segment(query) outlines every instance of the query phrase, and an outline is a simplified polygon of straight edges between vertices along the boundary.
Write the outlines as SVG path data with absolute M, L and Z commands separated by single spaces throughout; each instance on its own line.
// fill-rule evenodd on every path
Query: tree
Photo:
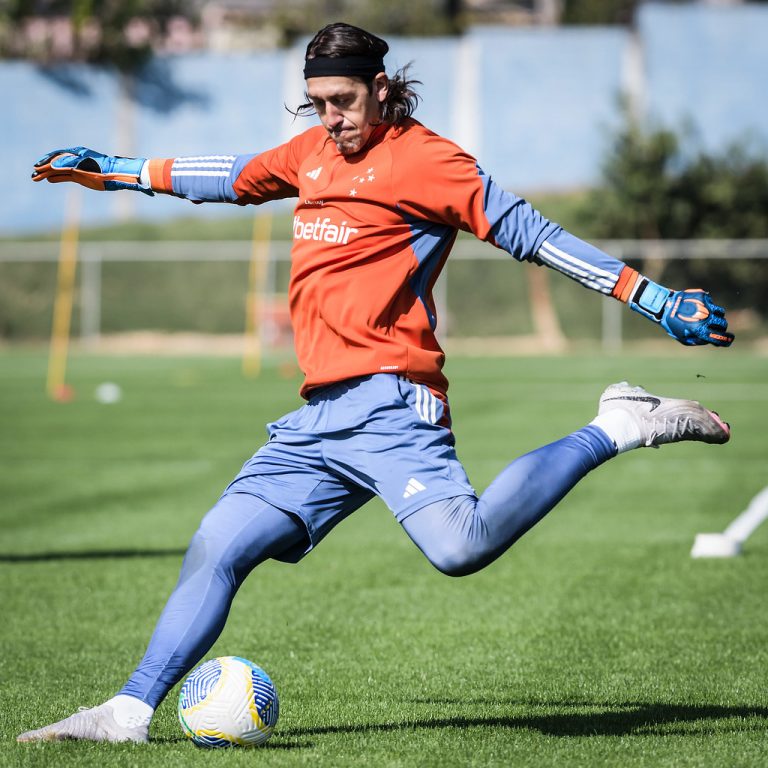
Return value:
M 637 238 L 768 238 L 768 162 L 744 144 L 733 144 L 720 154 L 712 154 L 695 147 L 692 139 L 682 140 L 679 135 L 668 129 L 644 130 L 631 121 L 615 136 L 603 165 L 603 184 L 589 197 L 588 212 L 594 218 L 598 236 Z
M 768 163 L 764 155 L 750 150 L 746 143 L 734 144 L 718 155 L 699 149 L 685 131 L 681 135 L 664 128 L 648 130 L 629 120 L 614 138 L 604 163 L 602 185 L 590 194 L 583 213 L 590 219 L 590 237 L 643 239 L 768 238 Z M 666 266 L 665 277 L 672 285 L 711 285 L 720 300 L 735 306 L 764 309 L 768 304 L 768 272 L 746 261 L 729 261 L 725 252 L 722 259 L 678 261 Z
M 461 30 L 462 22 L 462 4 L 460 0 L 390 0 L 385 3 L 378 0 L 304 0 L 300 2 L 277 4 L 269 19 L 275 26 L 283 31 L 284 42 L 289 43 L 297 37 L 312 34 L 330 21 L 342 20 L 383 35 L 420 35 L 424 36 L 454 34 Z
M 49 64 L 65 61 L 74 61 L 113 65 L 124 71 L 136 70 L 151 57 L 153 51 L 167 36 L 169 25 L 173 20 L 182 19 L 191 25 L 198 23 L 193 4 L 175 0 L 7 0 L 0 7 L 0 58 L 21 58 Z
M 632 23 L 636 8 L 642 0 L 564 0 L 561 21 L 565 24 L 619 24 L 628 25 Z

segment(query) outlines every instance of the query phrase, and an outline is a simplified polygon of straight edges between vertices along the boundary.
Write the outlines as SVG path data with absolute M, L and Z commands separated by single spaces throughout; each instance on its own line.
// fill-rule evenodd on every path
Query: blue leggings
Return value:
M 248 494 L 233 493 L 224 496 L 204 518 L 185 555 L 179 579 L 158 622 L 145 655 L 120 694 L 133 695 L 156 708 L 170 689 L 206 654 L 223 629 L 233 597 L 251 570 L 266 559 L 277 557 L 307 541 L 306 529 L 300 520 Z M 592 469 L 617 453 L 615 447 L 598 427 L 586 427 L 560 440 L 520 457 L 505 468 L 480 498 L 461 496 L 424 506 L 402 521 L 403 528 L 432 564 L 442 572 L 456 577 L 478 571 L 497 558 L 556 505 L 567 492 Z

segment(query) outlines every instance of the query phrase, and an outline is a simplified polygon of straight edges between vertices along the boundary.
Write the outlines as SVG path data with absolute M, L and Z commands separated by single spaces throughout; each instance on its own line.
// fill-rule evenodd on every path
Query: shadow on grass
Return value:
M 315 744 L 310 741 L 303 741 L 287 737 L 276 740 L 272 739 L 256 748 L 259 750 L 264 750 L 287 751 L 299 749 L 309 749 L 314 748 Z M 154 745 L 167 745 L 171 746 L 189 744 L 190 740 L 185 737 L 155 737 L 153 736 L 149 742 Z M 221 750 L 211 750 L 201 747 L 200 752 L 215 751 L 223 751 Z M 236 751 L 240 750 L 240 746 L 231 748 Z
M 730 719 L 763 718 L 767 722 L 758 724 L 741 724 L 736 730 L 768 730 L 768 708 L 760 707 L 706 705 L 690 705 L 655 703 L 626 703 L 617 705 L 552 703 L 547 705 L 537 704 L 536 707 L 581 709 L 586 711 L 515 715 L 495 717 L 456 717 L 409 721 L 398 723 L 335 725 L 306 728 L 294 728 L 283 732 L 288 738 L 325 734 L 408 730 L 413 729 L 457 729 L 484 727 L 537 731 L 545 735 L 562 737 L 647 735 L 708 733 L 716 730 L 715 721 Z M 442 706 L 449 704 L 466 706 L 468 702 L 452 701 L 422 700 L 418 703 Z M 518 704 L 524 708 L 532 705 Z
M 460 716 L 387 723 L 367 723 L 279 729 L 277 736 L 256 749 L 274 751 L 310 750 L 317 745 L 307 737 L 337 734 L 393 733 L 409 731 L 444 729 L 459 730 L 478 727 L 540 732 L 544 735 L 557 737 L 654 736 L 714 734 L 718 729 L 715 723 L 722 720 L 763 718 L 766 723 L 744 723 L 729 726 L 728 732 L 764 731 L 768 729 L 768 707 L 663 704 L 659 703 L 589 704 L 558 703 L 490 702 L 483 700 L 476 704 L 493 704 L 528 709 L 545 708 L 573 709 L 569 712 L 469 718 Z M 152 736 L 150 744 L 171 747 L 189 743 L 187 737 Z M 473 702 L 432 699 L 421 699 L 413 702 L 437 707 L 467 705 Z
M 185 549 L 170 548 L 168 549 L 128 549 L 102 550 L 50 552 L 28 553 L 17 554 L 13 553 L 0 553 L 0 563 L 26 563 L 73 560 L 116 559 L 147 558 L 154 557 L 181 556 L 185 555 Z

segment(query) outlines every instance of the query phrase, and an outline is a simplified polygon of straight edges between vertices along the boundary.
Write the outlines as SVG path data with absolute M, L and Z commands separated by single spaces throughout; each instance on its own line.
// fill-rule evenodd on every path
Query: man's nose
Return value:
M 333 105 L 329 104 L 326 109 L 326 117 L 328 122 L 330 126 L 335 127 L 339 125 L 343 122 L 343 114 Z

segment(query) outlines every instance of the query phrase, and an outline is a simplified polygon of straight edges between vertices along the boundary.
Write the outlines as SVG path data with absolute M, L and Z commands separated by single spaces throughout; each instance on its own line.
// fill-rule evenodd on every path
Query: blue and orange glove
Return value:
M 673 291 L 650 280 L 626 266 L 621 274 L 612 295 L 629 304 L 631 309 L 660 324 L 670 336 L 686 346 L 709 344 L 726 347 L 732 344 L 735 335 L 727 331 L 728 324 L 724 309 L 713 302 L 708 292 L 702 289 L 688 289 L 681 291 Z
M 125 189 L 139 191 L 149 195 L 155 195 L 150 188 L 141 185 L 140 176 L 145 158 L 128 158 L 104 155 L 84 147 L 74 147 L 66 149 L 60 149 L 50 152 L 35 163 L 32 178 L 35 181 L 47 180 L 53 183 L 71 181 L 97 191 L 112 191 Z

